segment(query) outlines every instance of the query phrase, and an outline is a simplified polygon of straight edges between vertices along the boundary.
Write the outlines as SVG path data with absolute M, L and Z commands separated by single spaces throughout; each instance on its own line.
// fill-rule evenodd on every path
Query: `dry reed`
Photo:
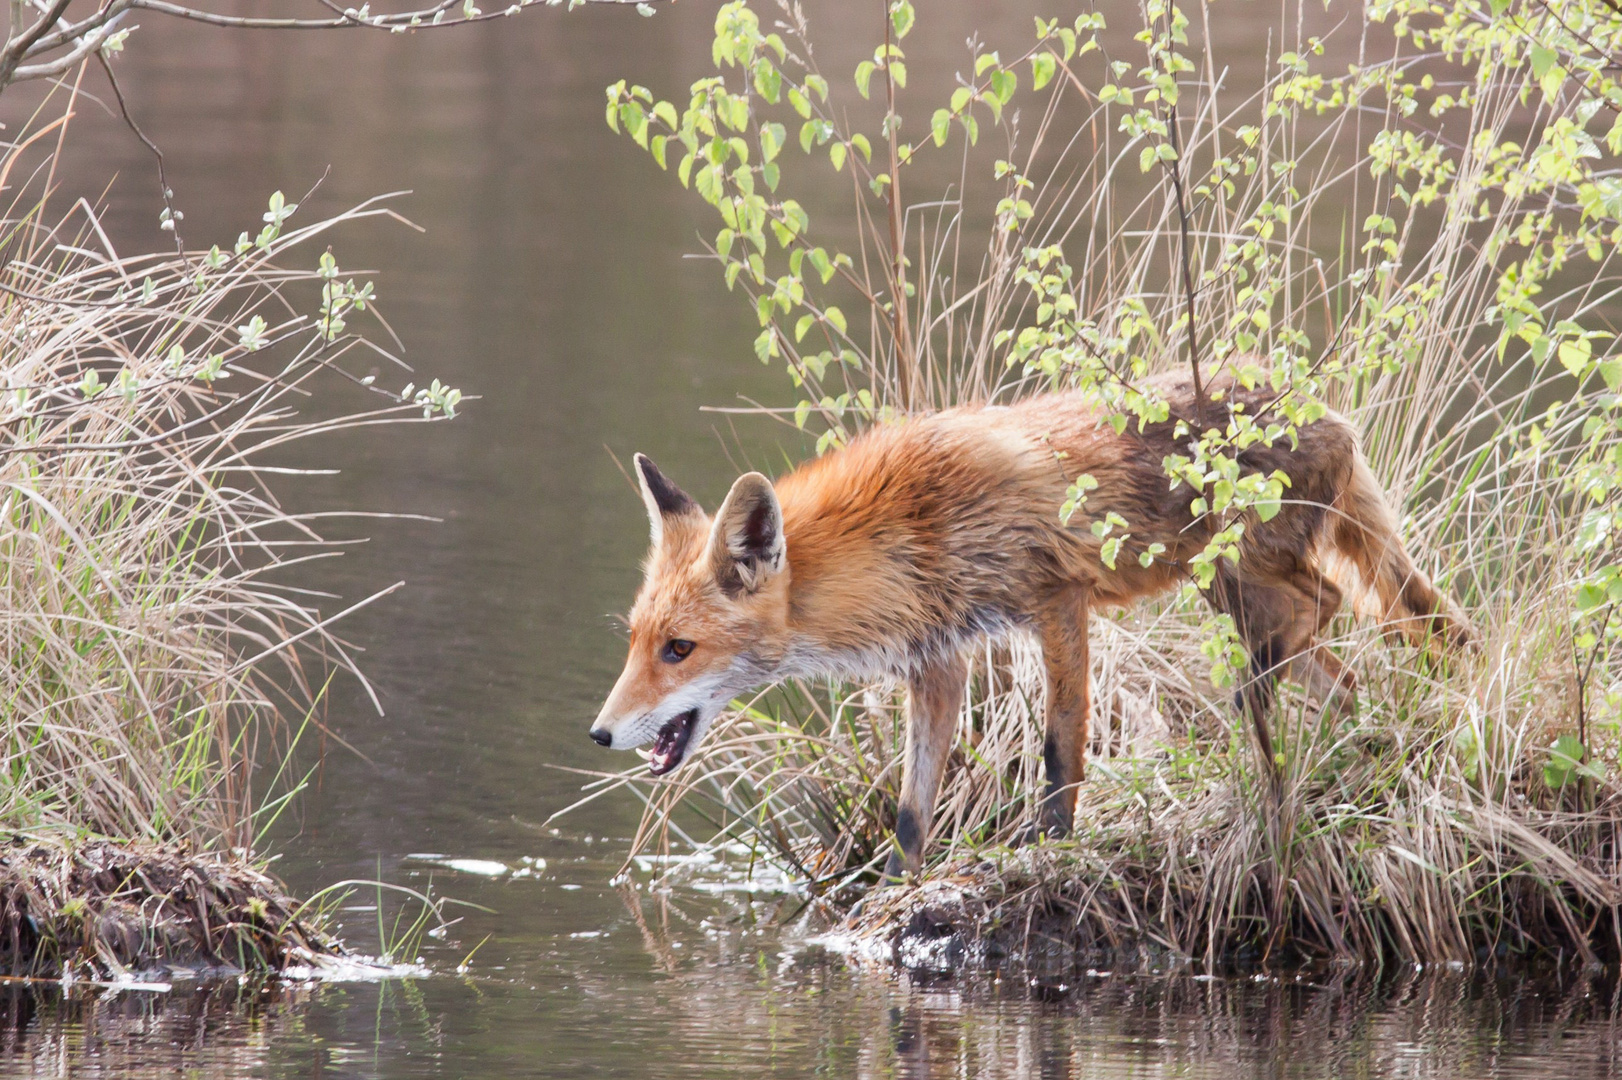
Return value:
M 246 233 L 234 249 L 122 256 L 101 227 L 99 208 L 81 199 L 63 212 L 52 207 L 56 172 L 78 87 L 62 87 L 0 153 L 0 182 L 9 197 L 0 220 L 0 707 L 0 826 L 31 837 L 97 835 L 152 842 L 177 841 L 246 858 L 301 782 L 292 754 L 301 732 L 320 725 L 316 704 L 331 670 L 358 672 L 333 623 L 393 588 L 346 606 L 301 586 L 298 575 L 310 562 L 341 554 L 318 530 L 327 514 L 291 513 L 277 502 L 273 480 L 302 472 L 287 455 L 290 445 L 350 427 L 417 420 L 454 410 L 456 394 L 438 386 L 413 398 L 374 387 L 344 371 L 346 361 L 390 356 L 343 322 L 377 320 L 368 285 L 357 285 L 317 244 L 338 224 L 394 214 L 380 199 L 299 228 L 289 220 L 295 208 L 277 193 L 257 239 Z M 345 378 L 380 394 L 377 406 L 349 412 L 325 402 Z

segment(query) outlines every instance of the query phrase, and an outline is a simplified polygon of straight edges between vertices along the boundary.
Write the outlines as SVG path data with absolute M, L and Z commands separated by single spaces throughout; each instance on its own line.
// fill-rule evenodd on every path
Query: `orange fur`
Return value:
M 1069 827 L 1085 754 L 1088 716 L 1086 625 L 1090 607 L 1126 604 L 1182 583 L 1188 560 L 1205 546 L 1217 525 L 1191 516 L 1188 488 L 1172 489 L 1161 462 L 1183 451 L 1173 420 L 1117 433 L 1083 394 L 1059 392 L 1004 407 L 965 407 L 875 429 L 772 483 L 755 473 L 741 478 L 713 519 L 639 455 L 638 473 L 655 532 L 644 583 L 632 610 L 628 664 L 594 724 L 593 737 L 619 747 L 655 742 L 656 768 L 666 747 L 678 766 L 718 712 L 736 695 L 790 676 L 896 677 L 909 685 L 909 743 L 891 874 L 917 868 L 962 692 L 962 648 L 984 636 L 1029 628 L 1042 640 L 1048 675 L 1047 793 L 1038 827 L 1054 833 Z M 1354 428 L 1333 413 L 1300 430 L 1297 445 L 1253 446 L 1239 455 L 1246 471 L 1283 470 L 1292 480 L 1283 509 L 1270 522 L 1248 519 L 1237 567 L 1222 562 L 1209 599 L 1233 617 L 1254 661 L 1243 705 L 1257 713 L 1267 708 L 1275 675 L 1286 671 L 1335 709 L 1354 705 L 1352 677 L 1316 639 L 1341 603 L 1343 585 L 1373 593 L 1383 622 L 1421 644 L 1433 633 L 1452 645 L 1469 641 L 1469 626 L 1413 563 L 1395 535 L 1392 514 L 1357 447 Z M 1131 536 L 1113 569 L 1104 565 L 1090 523 L 1113 511 L 1126 519 Z M 1265 408 L 1270 396 L 1219 378 L 1208 388 L 1221 407 Z M 1057 517 L 1068 486 L 1084 472 L 1098 483 L 1067 527 Z M 1175 417 L 1193 413 L 1187 377 L 1157 382 Z M 671 642 L 692 642 L 692 654 L 674 660 L 666 649 Z M 1136 557 L 1153 542 L 1165 548 L 1146 568 Z M 1352 568 L 1358 580 L 1331 581 L 1336 561 Z

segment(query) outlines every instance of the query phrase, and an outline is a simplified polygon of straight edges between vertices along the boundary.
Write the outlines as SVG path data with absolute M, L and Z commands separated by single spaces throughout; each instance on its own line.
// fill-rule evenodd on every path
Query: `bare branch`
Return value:
M 45 33 L 60 20 L 71 0 L 54 0 L 53 4 L 29 30 L 12 39 L 0 55 L 0 89 L 8 84 L 21 61 Z M 14 16 L 19 13 L 14 6 Z M 14 32 L 20 23 L 13 26 Z
M 156 159 L 160 191 L 167 213 L 165 223 L 174 236 L 177 253 L 184 260 L 185 252 L 179 232 L 179 216 L 173 205 L 173 194 L 167 182 L 164 165 L 164 156 L 161 150 L 138 125 L 129 112 L 126 101 L 116 77 L 105 55 L 98 50 L 95 56 L 106 75 L 114 94 L 125 123 L 136 136 L 152 153 Z
M 510 17 L 518 9 L 539 6 L 541 0 L 520 0 L 497 11 L 445 18 L 457 5 L 457 0 L 439 0 L 434 4 L 402 12 L 383 14 L 363 14 L 364 9 L 343 8 L 334 0 L 314 0 L 319 6 L 335 13 L 329 18 L 275 18 L 228 15 L 166 0 L 106 0 L 96 12 L 77 22 L 61 22 L 71 0 L 53 0 L 53 7 L 25 34 L 12 40 L 0 57 L 0 92 L 15 82 L 60 76 L 99 49 L 115 23 L 130 11 L 144 11 L 228 29 L 297 30 L 371 29 L 392 33 L 453 28 Z M 589 4 L 637 7 L 674 0 L 578 0 Z M 55 56 L 49 55 L 66 47 L 68 51 Z

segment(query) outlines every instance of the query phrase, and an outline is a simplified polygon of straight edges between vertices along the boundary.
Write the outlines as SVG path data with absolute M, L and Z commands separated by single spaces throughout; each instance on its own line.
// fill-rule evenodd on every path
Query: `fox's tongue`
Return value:
M 670 720 L 660 729 L 649 757 L 650 772 L 656 776 L 669 772 L 681 762 L 697 718 L 696 710 L 691 710 Z
M 653 773 L 658 774 L 668 771 L 671 766 L 676 746 L 677 736 L 671 725 L 666 725 L 659 733 L 649 759 L 650 768 Z

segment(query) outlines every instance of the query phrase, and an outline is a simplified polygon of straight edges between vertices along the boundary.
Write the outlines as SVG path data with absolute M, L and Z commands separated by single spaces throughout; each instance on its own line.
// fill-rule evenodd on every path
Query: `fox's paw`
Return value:
M 1061 823 L 1037 821 L 1028 824 L 1017 832 L 1009 846 L 1016 848 L 1040 844 L 1047 841 L 1063 839 L 1069 835 L 1070 827 Z
M 887 888 L 906 884 L 909 875 L 902 857 L 898 851 L 892 851 L 888 858 L 883 872 L 876 887 L 881 888 Z

